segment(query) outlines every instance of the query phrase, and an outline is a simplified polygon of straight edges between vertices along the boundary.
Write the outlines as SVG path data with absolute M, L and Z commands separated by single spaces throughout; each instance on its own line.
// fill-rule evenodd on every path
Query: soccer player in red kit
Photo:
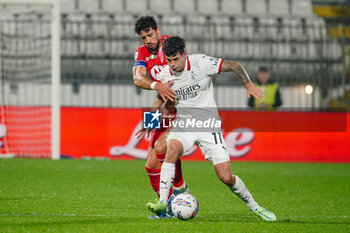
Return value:
M 139 36 L 143 44 L 136 51 L 134 59 L 136 60 L 133 69 L 133 78 L 135 85 L 141 88 L 149 90 L 156 90 L 165 102 L 168 100 L 174 101 L 176 97 L 175 92 L 169 88 L 174 82 L 165 83 L 161 83 L 157 77 L 162 69 L 167 63 L 162 48 L 162 43 L 170 36 L 160 35 L 160 28 L 153 17 L 149 16 L 144 16 L 139 18 L 135 24 L 135 31 Z M 165 158 L 166 148 L 166 143 L 165 139 L 168 132 L 165 132 L 166 129 L 157 129 L 152 132 L 148 150 L 146 166 L 145 167 L 153 190 L 159 195 L 161 164 Z M 183 179 L 181 167 L 181 163 L 180 159 L 176 165 L 175 179 L 173 185 L 173 192 L 175 195 L 183 192 L 187 192 L 188 188 Z M 148 73 L 151 78 L 147 77 L 147 73 Z

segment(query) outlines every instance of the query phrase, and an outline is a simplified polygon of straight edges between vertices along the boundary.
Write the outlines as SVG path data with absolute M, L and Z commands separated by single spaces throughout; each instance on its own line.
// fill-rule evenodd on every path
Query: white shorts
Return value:
M 174 132 L 170 131 L 169 136 L 168 134 L 167 140 L 175 139 L 181 142 L 186 153 L 194 144 L 198 145 L 204 154 L 206 159 L 210 161 L 215 165 L 224 162 L 231 161 L 228 153 L 226 144 L 224 140 L 221 132 L 215 132 L 211 133 L 209 132 Z

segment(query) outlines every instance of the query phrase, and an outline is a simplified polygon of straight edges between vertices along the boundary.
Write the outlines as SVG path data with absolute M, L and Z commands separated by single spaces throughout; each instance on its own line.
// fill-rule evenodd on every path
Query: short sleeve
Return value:
M 144 66 L 147 70 L 146 56 L 145 55 L 140 48 L 140 46 L 136 51 L 134 55 L 134 59 L 135 61 L 134 67 L 140 66 Z
M 220 58 L 210 57 L 212 56 L 201 55 L 200 59 L 199 60 L 199 65 L 201 70 L 208 75 L 210 75 L 219 74 L 223 61 L 224 60 Z

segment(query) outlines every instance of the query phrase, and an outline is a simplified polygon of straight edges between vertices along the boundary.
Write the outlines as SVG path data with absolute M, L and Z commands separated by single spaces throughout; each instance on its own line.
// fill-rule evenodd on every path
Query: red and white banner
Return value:
M 219 112 L 223 123 L 224 137 L 232 160 L 253 161 L 277 161 L 300 162 L 350 162 L 350 127 L 348 123 L 350 119 L 350 113 L 314 112 L 263 112 L 223 110 Z M 146 159 L 148 141 L 144 138 L 138 141 L 133 134 L 141 128 L 142 116 L 142 109 L 112 108 L 79 108 L 63 107 L 61 111 L 61 154 L 76 158 L 82 158 L 86 157 L 101 158 L 107 157 L 113 159 Z M 183 159 L 188 160 L 203 160 L 204 156 L 198 147 L 193 147 L 191 151 L 186 154 Z

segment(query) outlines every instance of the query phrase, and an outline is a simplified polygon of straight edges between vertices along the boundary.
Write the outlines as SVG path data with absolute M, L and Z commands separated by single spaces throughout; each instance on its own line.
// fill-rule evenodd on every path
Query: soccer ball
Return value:
M 198 202 L 194 196 L 190 194 L 178 194 L 173 200 L 171 206 L 172 212 L 178 219 L 183 220 L 187 220 L 191 219 L 195 217 L 198 211 L 199 207 Z

